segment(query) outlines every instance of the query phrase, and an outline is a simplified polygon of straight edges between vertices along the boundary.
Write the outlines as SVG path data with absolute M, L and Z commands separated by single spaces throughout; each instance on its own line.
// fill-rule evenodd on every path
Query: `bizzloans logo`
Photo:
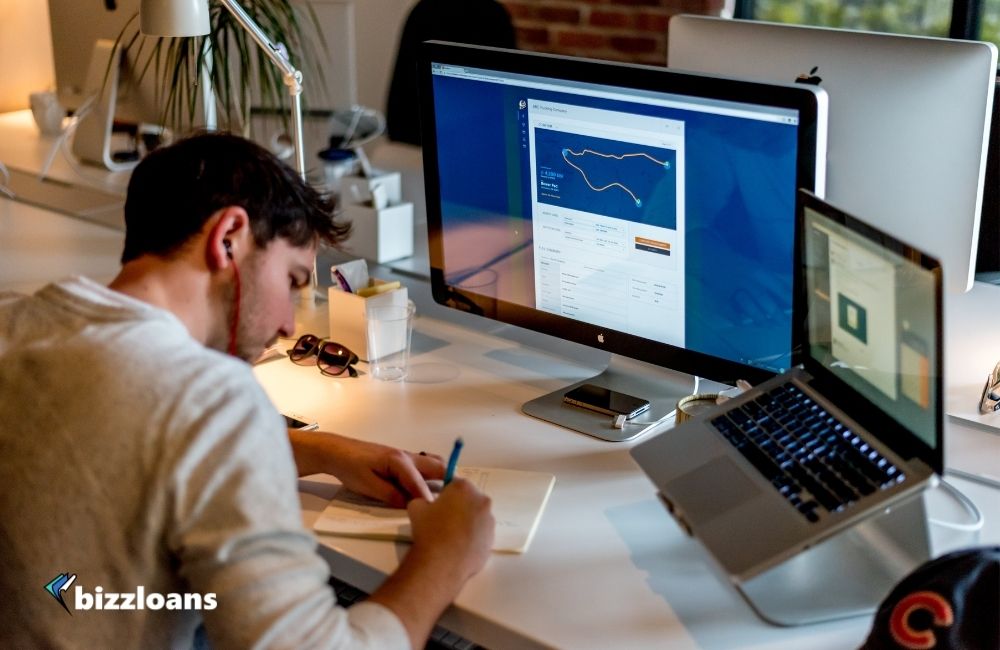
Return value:
M 139 585 L 134 593 L 105 592 L 102 586 L 95 586 L 92 594 L 77 585 L 73 591 L 74 610 L 99 610 L 103 611 L 138 610 L 214 610 L 217 606 L 216 593 L 199 594 L 195 593 L 168 593 L 146 592 L 145 587 Z M 44 586 L 45 591 L 49 593 L 68 613 L 72 614 L 62 595 L 76 582 L 77 574 L 61 573 Z

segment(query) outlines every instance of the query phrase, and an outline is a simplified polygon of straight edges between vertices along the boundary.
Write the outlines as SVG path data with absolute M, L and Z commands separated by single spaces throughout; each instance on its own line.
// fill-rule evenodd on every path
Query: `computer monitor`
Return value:
M 140 125 L 160 125 L 165 115 L 160 89 L 152 65 L 147 71 L 145 63 L 150 58 L 150 46 L 141 49 L 139 41 L 126 49 L 114 45 L 120 36 L 125 47 L 138 31 L 138 15 L 140 0 L 111 0 L 93 5 L 75 0 L 48 0 L 57 92 L 61 104 L 74 113 L 88 106 L 80 115 L 73 141 L 73 152 L 81 160 L 102 166 L 112 171 L 127 170 L 137 164 L 139 152 L 134 137 L 114 142 L 111 134 L 118 130 L 114 124 L 127 125 L 134 135 Z
M 977 278 L 995 283 L 1000 279 L 1000 102 L 996 101 L 999 95 L 997 88 L 1000 84 L 999 76 L 994 89 L 984 182 L 982 207 L 979 227 L 978 248 L 976 260 L 976 269 Z
M 641 418 L 647 423 L 668 414 L 692 385 L 674 386 L 663 375 L 616 371 L 616 355 L 720 381 L 757 380 L 792 366 L 791 322 L 795 195 L 798 186 L 824 191 L 825 93 L 816 87 L 757 83 L 648 67 L 434 42 L 425 44 L 420 63 L 421 100 L 431 276 L 434 299 L 441 304 L 612 352 L 612 365 L 591 382 L 650 401 L 654 407 Z M 529 414 L 612 440 L 633 437 L 643 429 L 612 430 L 610 420 L 563 404 L 563 389 L 525 405 Z
M 745 77 L 750 79 L 820 84 L 829 94 L 830 102 L 827 198 L 850 212 L 865 215 L 875 226 L 941 260 L 948 291 L 961 292 L 972 287 L 975 269 L 988 139 L 997 63 L 997 48 L 990 43 L 679 15 L 670 21 L 667 64 L 672 68 Z
M 115 41 L 132 19 L 126 35 L 133 34 L 138 30 L 138 15 L 140 0 L 115 0 L 111 2 L 81 2 L 77 0 L 48 0 L 57 93 L 61 104 L 71 111 L 76 111 L 97 89 L 88 87 L 88 71 L 97 41 L 101 39 Z M 124 122 L 157 124 L 163 119 L 163 109 L 156 104 L 155 74 L 150 70 L 140 85 L 136 84 L 140 71 L 134 69 L 138 48 L 134 48 L 124 66 L 116 103 L 116 118 Z

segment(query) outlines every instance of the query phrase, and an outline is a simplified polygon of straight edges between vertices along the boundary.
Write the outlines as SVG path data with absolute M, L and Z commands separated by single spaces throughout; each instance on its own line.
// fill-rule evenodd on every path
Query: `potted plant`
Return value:
M 289 98 L 281 73 L 226 8 L 216 2 L 210 2 L 210 33 L 203 37 L 162 38 L 143 35 L 139 30 L 138 15 L 133 16 L 118 35 L 118 42 L 126 51 L 137 48 L 135 56 L 140 78 L 153 73 L 159 90 L 158 100 L 163 109 L 163 124 L 178 131 L 183 131 L 198 123 L 203 110 L 200 88 L 208 79 L 217 104 L 219 128 L 242 132 L 248 131 L 251 106 L 255 99 L 264 109 L 270 109 L 287 122 Z M 308 1 L 293 3 L 289 0 L 238 0 L 240 5 L 273 41 L 284 45 L 289 61 L 323 92 L 318 53 L 326 50 L 317 16 Z

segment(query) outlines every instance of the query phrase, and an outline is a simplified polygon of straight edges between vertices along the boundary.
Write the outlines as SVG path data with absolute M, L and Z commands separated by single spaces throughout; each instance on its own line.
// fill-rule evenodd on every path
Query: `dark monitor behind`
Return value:
M 981 216 L 980 220 L 976 272 L 980 275 L 976 278 L 1000 284 L 1000 99 L 1000 77 L 995 83 L 988 144 Z
M 796 188 L 802 187 L 823 193 L 826 95 L 814 87 L 771 85 L 639 66 L 441 43 L 424 45 L 420 74 L 432 289 L 436 302 L 659 366 L 720 381 L 759 380 L 792 366 L 792 279 Z M 548 397 L 558 423 L 572 418 L 559 390 Z M 627 392 L 648 400 L 658 388 L 648 384 Z M 621 390 L 605 375 L 589 381 Z

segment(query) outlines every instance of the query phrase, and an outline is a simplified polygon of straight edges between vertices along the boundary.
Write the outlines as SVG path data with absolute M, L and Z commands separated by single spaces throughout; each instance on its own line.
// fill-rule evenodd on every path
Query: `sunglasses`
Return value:
M 329 376 L 342 376 L 346 370 L 350 377 L 357 377 L 359 372 L 352 366 L 359 361 L 359 357 L 340 343 L 321 339 L 313 334 L 305 334 L 298 339 L 288 354 L 292 362 L 301 365 L 309 365 L 313 363 L 312 356 L 316 356 L 315 363 L 323 374 Z
M 981 414 L 985 414 L 1000 410 L 1000 363 L 998 363 L 986 380 L 979 404 L 979 410 Z

